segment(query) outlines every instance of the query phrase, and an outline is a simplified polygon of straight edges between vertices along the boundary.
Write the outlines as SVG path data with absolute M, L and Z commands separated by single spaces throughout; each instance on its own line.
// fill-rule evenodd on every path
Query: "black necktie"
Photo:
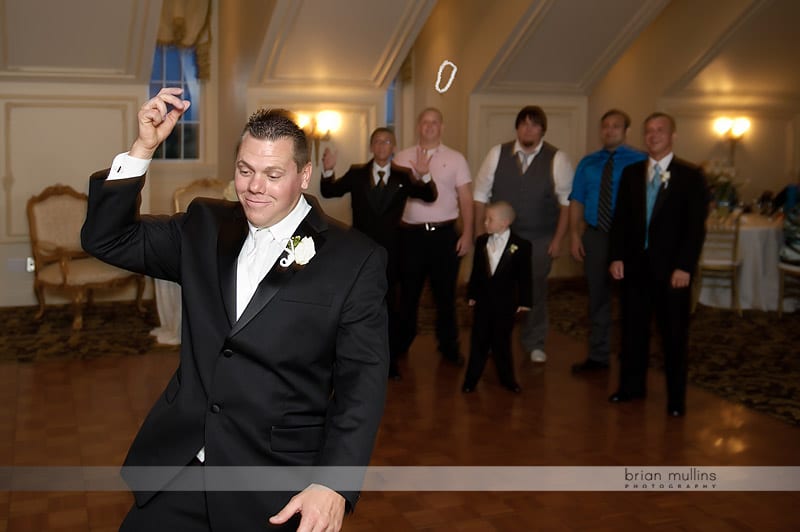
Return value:
M 382 170 L 378 170 L 377 173 L 379 180 L 377 184 L 378 187 L 383 187 L 385 184 L 383 179 L 386 173 L 386 172 Z
M 604 166 L 601 179 L 598 208 L 598 220 L 597 224 L 598 228 L 606 232 L 610 230 L 612 218 L 612 186 L 613 162 L 614 152 L 611 152 Z

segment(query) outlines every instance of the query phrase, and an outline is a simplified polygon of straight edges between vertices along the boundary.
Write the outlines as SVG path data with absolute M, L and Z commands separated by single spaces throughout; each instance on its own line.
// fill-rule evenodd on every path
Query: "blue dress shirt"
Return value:
M 571 193 L 568 199 L 577 201 L 584 205 L 584 218 L 587 224 L 597 227 L 598 219 L 598 209 L 602 172 L 610 154 L 607 150 L 601 149 L 586 156 L 581 160 L 575 172 Z M 615 151 L 612 178 L 612 212 L 615 206 L 621 173 L 624 167 L 647 158 L 646 154 L 625 145 L 620 145 Z

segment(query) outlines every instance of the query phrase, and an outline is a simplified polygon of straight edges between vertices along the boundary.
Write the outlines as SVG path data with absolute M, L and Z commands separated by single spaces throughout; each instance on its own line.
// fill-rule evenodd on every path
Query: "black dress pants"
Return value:
M 661 337 L 668 398 L 668 409 L 681 409 L 685 408 L 686 385 L 688 370 L 687 360 L 691 286 L 679 289 L 671 288 L 669 279 L 656 279 L 646 270 L 632 272 L 626 271 L 622 284 L 623 326 L 619 390 L 627 394 L 642 395 L 646 394 L 646 378 L 649 361 L 650 327 L 653 314 Z
M 415 226 L 401 228 L 402 254 L 400 278 L 401 282 L 401 325 L 403 329 L 401 348 L 403 352 L 407 351 L 417 335 L 418 304 L 426 279 L 429 280 L 436 310 L 435 328 L 439 351 L 444 358 L 455 361 L 459 356 L 458 335 L 455 306 L 456 285 L 460 260 L 456 250 L 458 236 L 453 223 L 429 229 Z

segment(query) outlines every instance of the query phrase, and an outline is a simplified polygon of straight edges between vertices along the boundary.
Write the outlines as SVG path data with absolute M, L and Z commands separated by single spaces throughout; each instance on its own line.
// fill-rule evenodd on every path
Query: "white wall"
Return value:
M 730 103 L 718 100 L 663 98 L 660 106 L 675 117 L 678 127 L 678 133 L 675 144 L 675 152 L 682 157 L 697 163 L 712 159 L 725 160 L 729 157 L 730 142 L 719 138 L 712 130 L 713 121 L 720 116 L 747 116 L 751 121 L 751 129 L 738 141 L 735 151 L 736 180 L 740 183 L 741 200 L 752 201 L 767 189 L 777 194 L 786 184 L 795 181 L 798 170 L 798 138 L 800 134 L 797 107 L 785 102 L 756 100 L 752 98 L 742 98 Z
M 0 164 L 3 170 L 0 198 L 3 215 L 0 219 L 0 306 L 32 305 L 36 302 L 32 288 L 33 274 L 25 272 L 22 266 L 26 257 L 31 256 L 26 209 L 27 200 L 48 186 L 61 183 L 85 193 L 90 173 L 108 166 L 115 154 L 126 150 L 132 141 L 136 125 L 136 113 L 146 93 L 146 87 L 124 85 L 94 86 L 90 85 L 42 83 L 0 83 L 0 104 L 3 113 L 0 125 Z M 148 194 L 144 194 L 144 207 L 147 208 Z

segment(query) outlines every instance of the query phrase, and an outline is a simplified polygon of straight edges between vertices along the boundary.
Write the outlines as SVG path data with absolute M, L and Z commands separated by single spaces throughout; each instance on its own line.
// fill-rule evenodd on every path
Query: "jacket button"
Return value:
M 221 408 L 217 403 L 211 405 L 211 412 L 216 414 L 220 412 Z
M 229 349 L 225 349 L 223 352 L 223 355 L 227 358 L 228 358 L 232 357 L 234 353 L 233 350 Z

